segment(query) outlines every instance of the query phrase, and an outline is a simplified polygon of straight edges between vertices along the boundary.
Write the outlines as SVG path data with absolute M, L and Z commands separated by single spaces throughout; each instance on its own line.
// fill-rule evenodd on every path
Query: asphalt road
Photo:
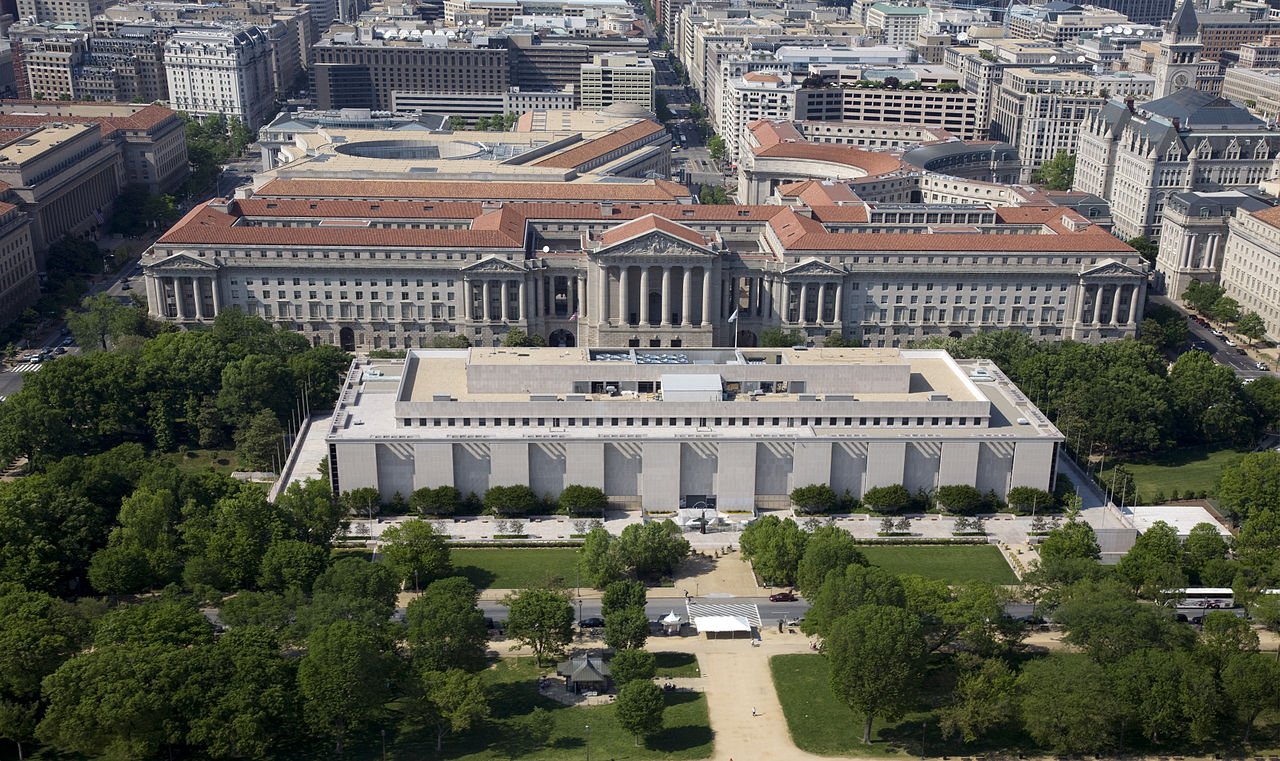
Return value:
M 1224 342 L 1230 336 L 1217 337 L 1212 334 L 1212 328 L 1202 326 L 1192 320 L 1188 320 L 1187 324 L 1194 343 L 1204 347 L 1218 363 L 1231 368 L 1242 378 L 1251 378 L 1260 376 L 1269 373 L 1256 368 L 1257 359 L 1252 356 L 1240 354 L 1236 349 L 1244 347 L 1230 347 Z
M 803 615 L 810 605 L 803 600 L 792 603 L 772 603 L 766 598 L 712 597 L 693 598 L 693 603 L 757 603 L 762 620 L 766 625 L 775 624 L 778 618 L 789 619 Z M 679 598 L 668 598 L 659 600 L 648 600 L 645 609 L 648 618 L 655 621 L 673 611 L 683 617 L 685 612 L 685 601 Z M 574 599 L 575 616 L 577 620 L 601 616 L 601 599 L 597 598 L 578 600 Z M 507 616 L 507 608 L 498 601 L 482 601 L 478 604 L 485 616 L 496 621 L 505 620 Z M 403 609 L 399 609 L 397 613 L 403 613 Z

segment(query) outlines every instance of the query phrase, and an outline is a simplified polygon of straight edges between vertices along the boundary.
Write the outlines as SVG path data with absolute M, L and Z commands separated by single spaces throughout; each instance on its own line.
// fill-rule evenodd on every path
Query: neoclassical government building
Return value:
M 297 163 L 266 173 L 231 199 L 214 199 L 195 208 L 158 240 L 143 260 L 150 311 L 155 317 L 198 326 L 231 306 L 293 329 L 312 340 L 352 350 L 430 348 L 440 336 L 464 335 L 473 346 L 497 346 L 513 329 L 538 334 L 555 346 L 640 347 L 756 346 L 765 329 L 799 330 L 812 345 L 837 332 L 870 347 L 897 347 L 930 336 L 962 336 L 993 329 L 1021 329 L 1036 339 L 1100 341 L 1135 335 L 1145 296 L 1148 269 L 1138 253 L 1081 214 L 1030 188 L 950 175 L 914 165 L 897 154 L 812 142 L 787 123 L 753 124 L 741 191 L 751 204 L 702 206 L 675 182 L 586 169 L 605 157 L 627 168 L 628 150 L 653 153 L 645 121 L 616 132 L 548 148 L 512 148 L 516 156 L 483 164 L 465 156 L 473 181 L 450 160 L 404 160 L 402 145 L 392 159 L 366 158 L 356 142 L 299 140 Z M 929 161 L 972 164 L 965 174 L 1003 172 L 1003 155 L 955 141 L 928 147 Z

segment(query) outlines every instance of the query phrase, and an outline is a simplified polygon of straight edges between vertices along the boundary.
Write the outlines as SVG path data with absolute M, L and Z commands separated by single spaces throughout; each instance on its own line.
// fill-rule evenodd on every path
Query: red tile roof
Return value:
M 542 167 L 571 169 L 582 166 L 609 153 L 645 139 L 658 132 L 663 131 L 664 127 L 651 121 L 645 120 L 639 123 L 611 133 L 605 136 L 584 142 L 572 148 L 539 161 L 534 165 Z
M 1253 212 L 1251 215 L 1263 222 L 1275 226 L 1280 227 L 1280 207 L 1274 207 Z
M 254 193 L 256 197 L 323 199 L 507 200 L 672 202 L 689 196 L 686 188 L 670 181 L 658 180 L 643 183 L 487 182 L 404 181 L 360 181 L 321 179 L 273 179 Z
M 649 214 L 641 218 L 624 223 L 605 232 L 600 237 L 601 242 L 606 246 L 611 246 L 645 233 L 653 231 L 660 231 L 681 239 L 695 245 L 704 247 L 708 245 L 708 241 L 706 237 L 684 226 L 653 214 Z
M 802 142 L 806 139 L 791 122 L 772 120 L 758 120 L 748 124 L 748 128 L 762 149 L 789 140 Z
M 756 156 L 824 161 L 856 167 L 864 170 L 868 176 L 880 175 L 910 167 L 893 155 L 881 152 L 867 151 L 843 145 L 810 143 L 792 122 L 778 120 L 759 120 L 749 124 L 748 128 L 759 145 L 751 149 Z
M 530 221 L 597 221 L 616 224 L 599 237 L 608 246 L 648 231 L 659 230 L 697 245 L 706 245 L 707 237 L 687 226 L 692 222 L 767 222 L 786 251 L 865 251 L 1062 252 L 1133 253 L 1131 248 L 1093 224 L 1075 232 L 1063 225 L 1063 216 L 1082 223 L 1080 215 L 1058 206 L 1037 204 L 996 209 L 1001 224 L 1042 227 L 1041 231 L 1009 234 L 946 232 L 881 233 L 829 232 L 822 222 L 865 223 L 865 205 L 812 207 L 813 218 L 787 206 L 561 203 L 506 203 L 493 207 L 472 203 L 451 203 L 279 200 L 255 199 L 210 202 L 193 209 L 157 242 L 162 245 L 288 246 L 352 246 L 486 248 L 523 249 Z M 470 221 L 466 229 L 417 229 L 368 227 L 364 223 L 381 219 L 406 219 L 411 212 L 424 219 L 452 219 Z M 260 224 L 271 218 L 331 221 L 330 226 L 273 227 Z M 1274 224 L 1280 224 L 1280 209 L 1258 214 Z M 341 226 L 352 219 L 361 223 L 358 227 Z

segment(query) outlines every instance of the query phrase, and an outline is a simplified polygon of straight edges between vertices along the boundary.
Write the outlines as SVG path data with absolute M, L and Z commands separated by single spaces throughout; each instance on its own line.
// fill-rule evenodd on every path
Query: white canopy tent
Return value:
M 690 600 L 686 605 L 690 621 L 699 632 L 705 634 L 709 638 L 749 638 L 755 636 L 755 632 L 761 625 L 758 607 L 751 603 L 709 603 Z

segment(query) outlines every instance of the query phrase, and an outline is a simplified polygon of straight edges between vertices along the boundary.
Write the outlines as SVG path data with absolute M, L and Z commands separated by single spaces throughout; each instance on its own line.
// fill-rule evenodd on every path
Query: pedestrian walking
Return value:
M 754 718 L 757 714 L 756 708 L 753 705 L 752 710 L 752 715 Z

